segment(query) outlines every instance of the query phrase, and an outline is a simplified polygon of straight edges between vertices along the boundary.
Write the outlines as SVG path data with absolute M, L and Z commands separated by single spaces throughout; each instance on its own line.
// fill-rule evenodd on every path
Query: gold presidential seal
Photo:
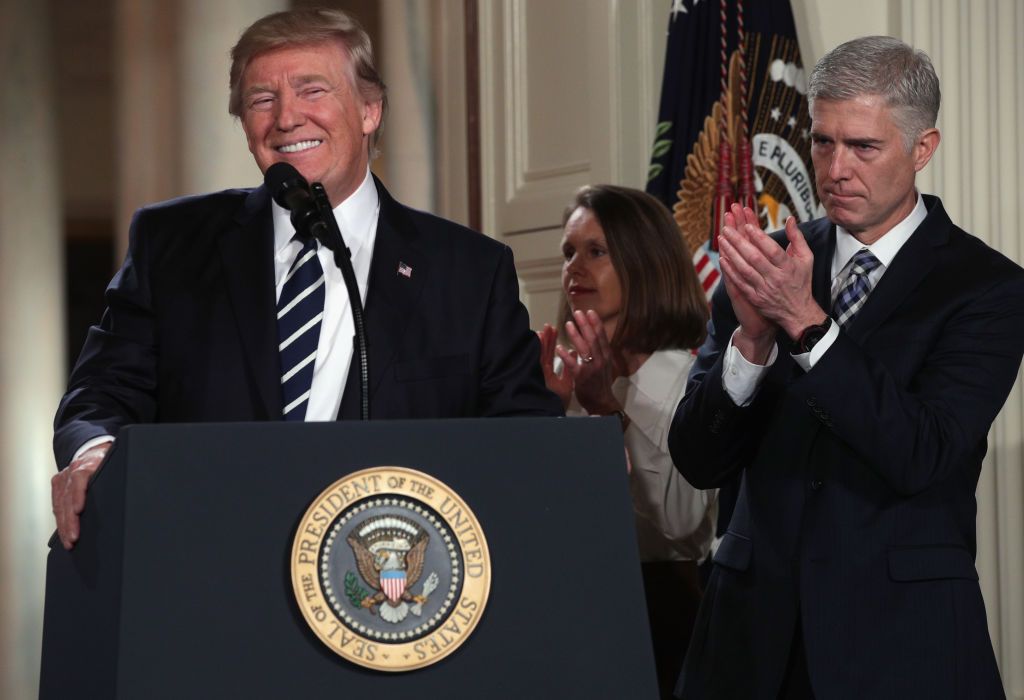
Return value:
M 434 664 L 456 650 L 474 630 L 485 608 L 490 588 L 491 566 L 486 540 L 475 516 L 459 496 L 438 479 L 408 468 L 381 466 L 358 471 L 333 483 L 316 498 L 299 523 L 291 553 L 291 574 L 295 597 L 306 621 L 321 641 L 337 654 L 361 666 L 384 671 L 406 671 Z

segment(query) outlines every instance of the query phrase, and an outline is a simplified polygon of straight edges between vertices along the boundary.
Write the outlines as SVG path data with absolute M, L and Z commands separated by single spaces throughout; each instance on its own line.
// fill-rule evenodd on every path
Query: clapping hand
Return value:
M 794 340 L 807 325 L 820 323 L 825 314 L 814 300 L 811 291 L 813 255 L 792 216 L 786 222 L 787 247 L 783 248 L 762 230 L 753 211 L 734 204 L 727 214 L 720 239 L 721 263 L 725 285 L 740 325 L 736 345 L 748 360 L 762 363 L 774 342 L 776 330 L 780 328 Z M 747 348 L 754 356 L 748 356 Z
M 555 350 L 563 362 L 563 374 L 570 376 L 576 397 L 582 407 L 591 415 L 609 415 L 622 409 L 612 392 L 612 384 L 616 376 L 614 357 L 602 320 L 594 310 L 584 311 L 576 310 L 566 326 L 566 332 L 575 349 L 575 353 L 559 345 Z
M 561 399 L 563 408 L 568 407 L 573 391 L 573 382 L 572 378 L 563 366 L 561 373 L 556 372 L 554 365 L 557 341 L 557 332 L 554 327 L 546 323 L 541 331 L 537 332 L 541 345 L 541 366 L 547 388 Z

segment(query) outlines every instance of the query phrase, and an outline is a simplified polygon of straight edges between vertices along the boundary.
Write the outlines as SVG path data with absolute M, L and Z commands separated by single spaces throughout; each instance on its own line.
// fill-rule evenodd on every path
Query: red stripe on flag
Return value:
M 700 274 L 705 266 L 710 262 L 710 258 L 703 250 L 698 253 L 699 257 L 695 263 L 695 269 L 698 274 Z
M 720 276 L 720 274 L 717 270 L 713 269 L 703 281 L 703 287 L 706 293 L 710 294 L 712 290 L 716 287 Z

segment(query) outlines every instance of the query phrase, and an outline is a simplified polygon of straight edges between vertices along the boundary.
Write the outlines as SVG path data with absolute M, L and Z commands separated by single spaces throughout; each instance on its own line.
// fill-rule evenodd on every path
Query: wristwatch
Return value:
M 832 324 L 832 318 L 827 316 L 821 324 L 813 325 L 806 327 L 800 334 L 797 340 L 797 344 L 800 354 L 810 352 L 817 343 L 826 335 Z

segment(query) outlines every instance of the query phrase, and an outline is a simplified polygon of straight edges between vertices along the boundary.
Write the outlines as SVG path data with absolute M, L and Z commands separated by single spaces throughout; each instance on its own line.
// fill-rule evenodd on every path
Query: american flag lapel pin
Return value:
M 412 272 L 412 267 L 404 262 L 400 261 L 398 265 L 397 272 L 398 274 L 407 278 L 411 278 Z

